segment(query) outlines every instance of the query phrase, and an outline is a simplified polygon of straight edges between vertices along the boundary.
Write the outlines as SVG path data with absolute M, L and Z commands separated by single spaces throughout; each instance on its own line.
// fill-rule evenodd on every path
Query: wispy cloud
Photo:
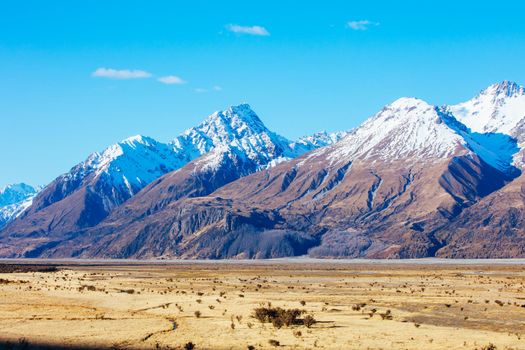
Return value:
M 202 93 L 215 92 L 219 92 L 223 90 L 222 86 L 216 85 L 209 88 L 196 88 L 192 90 L 196 93 Z
M 231 24 L 226 26 L 227 29 L 232 32 L 240 34 L 244 34 L 260 36 L 269 36 L 270 34 L 267 29 L 261 26 L 253 25 L 255 26 L 244 26 L 233 24 Z
M 174 85 L 179 85 L 187 83 L 181 78 L 177 76 L 173 75 L 168 75 L 170 76 L 163 76 L 157 79 L 160 82 L 165 84 Z
M 363 31 L 367 30 L 372 26 L 379 26 L 380 23 L 367 20 L 357 20 L 355 21 L 351 21 L 347 22 L 347 26 L 352 29 L 354 30 L 358 30 Z
M 152 76 L 151 73 L 141 70 L 131 70 L 123 69 L 125 70 L 120 70 L 109 68 L 97 68 L 91 75 L 94 77 L 101 77 L 113 79 L 131 79 L 148 78 Z

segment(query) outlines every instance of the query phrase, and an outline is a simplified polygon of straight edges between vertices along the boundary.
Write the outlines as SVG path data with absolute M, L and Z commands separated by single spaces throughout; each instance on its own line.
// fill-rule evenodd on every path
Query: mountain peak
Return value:
M 15 184 L 11 184 L 0 188 L 0 216 L 2 216 L 2 209 L 3 207 L 15 205 L 33 197 L 40 189 L 40 187 L 34 187 L 30 185 L 23 183 L 19 183 Z M 0 227 L 2 224 L 2 218 L 0 218 Z
M 489 132 L 494 133 L 501 133 L 516 136 L 514 130 L 525 118 L 525 92 L 523 87 L 514 82 L 508 81 L 502 81 L 502 82 L 491 85 L 469 101 L 450 106 L 447 108 L 459 121 L 475 132 L 485 133 Z
M 423 100 L 411 97 L 403 97 L 386 106 L 377 114 L 366 121 L 336 145 L 336 151 L 330 158 L 334 160 L 340 159 L 373 158 L 388 160 L 414 158 L 414 159 L 431 158 L 437 159 L 447 157 L 456 152 L 457 145 L 461 140 L 460 136 L 454 131 L 445 125 L 435 106 L 429 104 Z
M 413 110 L 417 108 L 420 109 L 426 109 L 433 108 L 433 106 L 429 104 L 425 101 L 421 99 L 414 97 L 401 97 L 385 107 L 386 109 L 399 110 Z
M 150 137 L 142 135 L 138 134 L 140 135 L 135 135 L 127 138 L 118 143 L 121 145 L 125 145 L 134 146 L 138 144 L 149 145 L 158 143 L 157 142 L 157 141 Z
M 29 192 L 34 192 L 35 188 L 32 186 L 25 183 L 18 183 L 14 184 L 9 184 L 2 187 L 0 187 L 0 195 L 10 191 L 22 193 Z
M 193 159 L 210 151 L 219 146 L 226 146 L 241 149 L 250 157 L 258 157 L 262 153 L 272 158 L 274 154 L 281 153 L 284 149 L 288 147 L 289 141 L 267 129 L 267 128 L 257 115 L 248 104 L 241 104 L 219 111 L 215 112 L 197 126 L 187 130 L 173 141 L 173 146 L 175 150 L 189 153 L 189 159 Z
M 521 95 L 525 94 L 524 88 L 516 83 L 508 80 L 504 80 L 504 81 L 490 85 L 487 89 L 483 90 L 480 95 L 492 95 L 500 97 L 511 97 L 517 95 Z
M 211 115 L 200 125 L 197 128 L 208 125 L 209 126 L 213 125 L 217 132 L 226 131 L 222 129 L 228 128 L 241 131 L 249 129 L 249 131 L 257 133 L 269 131 L 261 120 L 248 104 L 244 103 L 243 104 L 232 106 L 224 110 L 218 111 Z

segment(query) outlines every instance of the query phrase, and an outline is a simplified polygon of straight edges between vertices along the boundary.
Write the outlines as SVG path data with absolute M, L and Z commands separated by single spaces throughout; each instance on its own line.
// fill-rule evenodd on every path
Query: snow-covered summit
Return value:
M 150 137 L 139 135 L 133 136 L 112 145 L 100 152 L 92 153 L 89 157 L 55 180 L 42 206 L 46 206 L 69 195 L 78 189 L 88 186 L 88 190 L 101 194 L 104 210 L 108 211 L 124 202 L 154 180 L 167 173 L 180 168 L 205 154 L 210 154 L 201 160 L 201 169 L 215 169 L 221 160 L 229 162 L 233 160 L 238 164 L 242 163 L 245 167 L 243 174 L 273 165 L 277 163 L 297 156 L 319 146 L 314 145 L 295 147 L 291 141 L 269 130 L 247 103 L 213 113 L 200 124 L 187 130 L 169 143 L 160 142 Z M 208 166 L 202 162 L 210 162 Z
M 34 197 L 42 187 L 35 187 L 22 183 L 17 184 L 13 184 L 0 188 L 0 228 L 21 214 L 26 208 L 30 206 Z
M 0 188 L 0 207 L 17 203 L 22 201 L 32 196 L 38 192 L 39 188 L 23 183 L 16 184 L 10 184 Z
M 305 136 L 300 138 L 296 141 L 291 143 L 291 147 L 296 150 L 300 150 L 305 149 L 309 151 L 318 148 L 323 147 L 337 143 L 349 133 L 348 131 L 344 131 L 329 133 L 325 131 L 321 131 L 323 132 L 318 132 L 311 135 Z
M 403 97 L 386 106 L 377 114 L 366 121 L 333 147 L 334 151 L 329 157 L 333 159 L 378 158 L 388 160 L 404 158 L 441 158 L 448 157 L 455 153 L 458 145 L 462 143 L 462 137 L 444 123 L 435 107 L 418 98 Z
M 149 137 L 139 135 L 130 137 L 108 147 L 101 152 L 96 152 L 90 155 L 87 160 L 77 165 L 68 173 L 62 176 L 62 179 L 69 182 L 77 182 L 81 183 L 87 176 L 91 175 L 97 178 L 104 178 L 107 185 L 119 187 L 131 196 L 150 182 L 166 173 L 179 167 L 183 164 L 181 160 L 177 158 L 175 153 L 169 145 L 159 142 Z
M 230 147 L 254 160 L 258 159 L 262 162 L 267 162 L 272 159 L 283 155 L 290 156 L 289 147 L 290 141 L 268 129 L 248 104 L 242 104 L 237 106 L 233 106 L 223 111 L 215 112 L 197 126 L 189 129 L 184 132 L 172 142 L 175 151 L 185 155 L 187 160 L 189 161 L 209 152 L 220 145 Z
M 472 99 L 465 102 L 454 105 L 448 107 L 448 110 L 461 122 L 474 132 L 483 133 L 491 132 L 494 133 L 501 133 L 514 136 L 518 136 L 515 129 L 525 117 L 525 92 L 524 87 L 509 81 L 503 81 L 503 82 L 491 85 Z

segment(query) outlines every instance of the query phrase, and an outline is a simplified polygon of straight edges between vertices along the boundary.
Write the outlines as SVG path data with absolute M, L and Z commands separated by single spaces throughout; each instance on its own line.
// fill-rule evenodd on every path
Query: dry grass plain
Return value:
M 143 263 L 86 263 L 62 262 L 55 271 L 39 272 L 35 269 L 24 272 L 0 268 L 0 339 L 4 347 L 27 348 L 39 346 L 81 348 L 146 349 L 152 348 L 173 349 L 191 348 L 200 349 L 525 349 L 525 266 L 517 264 L 478 264 L 463 265 L 441 264 L 401 264 L 288 262 L 147 264 Z M 277 328 L 269 323 L 262 323 L 253 317 L 254 309 L 267 304 L 284 308 L 298 308 L 313 316 L 317 322 L 309 328 L 300 324 Z

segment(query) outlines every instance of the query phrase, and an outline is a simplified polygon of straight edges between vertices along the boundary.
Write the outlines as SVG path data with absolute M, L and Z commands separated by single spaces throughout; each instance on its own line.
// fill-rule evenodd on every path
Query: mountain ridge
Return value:
M 480 227 L 469 218 L 478 218 L 493 210 L 500 218 L 499 227 L 510 227 L 502 222 L 525 222 L 525 216 L 519 204 L 508 213 L 499 194 L 506 193 L 519 202 L 523 151 L 521 137 L 523 88 L 514 83 L 504 81 L 489 87 L 469 101 L 453 106 L 434 106 L 416 98 L 399 98 L 352 130 L 337 134 L 320 133 L 292 142 L 268 130 L 248 105 L 239 105 L 213 114 L 197 127 L 184 133 L 173 141 L 174 148 L 189 150 L 177 160 L 188 161 L 180 167 L 160 175 L 110 211 L 96 224 L 56 233 L 26 231 L 23 249 L 15 245 L 24 234 L 16 230 L 0 232 L 0 256 L 110 258 L 268 258 L 308 254 L 317 257 L 412 258 L 432 256 L 461 257 L 504 256 L 504 252 L 491 252 L 474 242 L 469 227 Z M 519 247 L 508 250 L 509 254 L 525 255 L 525 232 L 511 223 L 512 229 L 505 231 Z M 128 140 L 134 146 L 138 139 Z

